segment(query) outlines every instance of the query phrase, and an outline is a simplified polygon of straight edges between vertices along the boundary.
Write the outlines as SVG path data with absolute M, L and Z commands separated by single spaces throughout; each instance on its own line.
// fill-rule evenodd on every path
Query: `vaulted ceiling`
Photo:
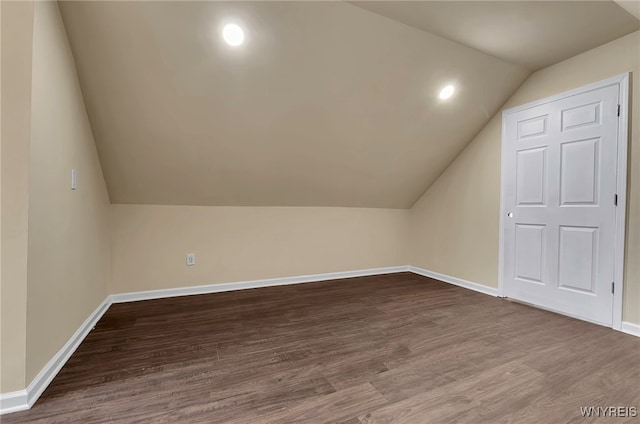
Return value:
M 535 57 L 533 61 L 521 60 L 515 55 L 486 48 L 454 34 L 476 34 L 481 22 L 467 32 L 460 30 L 471 18 L 444 14 L 449 32 L 436 29 L 427 19 L 409 22 L 407 16 L 425 14 L 425 4 L 383 6 L 332 2 L 60 2 L 85 101 L 112 202 L 146 204 L 410 207 L 526 78 L 532 68 L 608 41 L 633 30 L 628 24 L 620 31 L 621 22 L 638 21 L 614 3 L 606 1 L 607 23 L 571 24 L 568 30 L 582 29 L 574 43 L 544 55 L 546 37 L 535 42 L 529 31 L 522 39 Z M 231 21 L 244 27 L 246 38 L 242 46 L 230 47 L 221 40 L 221 27 Z M 450 83 L 456 86 L 456 94 L 445 102 L 438 98 L 439 89 Z M 513 24 L 507 30 L 491 34 L 514 38 L 517 28 Z
M 547 1 L 358 1 L 353 4 L 412 26 L 472 47 L 483 52 L 513 63 L 535 70 L 548 66 L 623 36 L 640 29 L 640 21 L 612 1 Z M 622 2 L 622 5 L 639 2 Z

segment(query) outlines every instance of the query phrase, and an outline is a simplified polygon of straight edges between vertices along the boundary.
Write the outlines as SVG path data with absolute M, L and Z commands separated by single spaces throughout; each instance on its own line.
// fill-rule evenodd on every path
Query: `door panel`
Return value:
M 516 224 L 515 244 L 516 252 L 515 277 L 520 280 L 537 283 L 543 283 L 544 258 L 545 248 L 544 244 L 545 240 L 545 226 L 541 225 L 536 225 Z
M 593 103 L 579 106 L 567 109 L 562 111 L 562 131 L 573 129 L 590 125 L 596 125 L 600 123 L 601 109 L 601 102 L 595 102 Z
M 561 146 L 561 171 L 560 175 L 561 183 L 561 205 L 597 205 L 599 158 L 599 138 L 593 138 L 593 139 L 581 140 L 563 143 Z
M 597 250 L 598 232 L 598 228 L 560 226 L 560 231 L 559 254 L 559 266 L 558 287 L 566 289 L 577 290 L 587 293 L 595 294 L 595 288 L 596 266 L 598 254 Z
M 503 295 L 607 325 L 611 325 L 613 298 L 610 288 L 614 272 L 615 191 L 616 187 L 617 123 L 618 85 L 614 84 L 515 112 L 505 114 L 503 149 L 503 197 L 504 213 L 511 213 L 503 222 L 504 248 Z
M 545 147 L 532 149 L 517 151 L 516 176 L 517 184 L 516 189 L 517 205 L 544 205 L 545 201 L 545 178 L 546 174 L 545 157 Z
M 520 140 L 531 137 L 541 136 L 546 134 L 547 124 L 548 115 L 541 115 L 543 116 L 538 116 L 519 121 L 518 122 L 518 140 Z

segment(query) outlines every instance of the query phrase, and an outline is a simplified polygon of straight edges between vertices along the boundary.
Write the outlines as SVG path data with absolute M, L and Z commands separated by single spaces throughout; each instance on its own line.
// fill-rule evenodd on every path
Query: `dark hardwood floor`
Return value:
M 388 423 L 555 423 L 598 422 L 596 418 L 583 419 L 579 407 L 602 406 L 640 407 L 640 339 L 599 326 L 478 293 L 408 273 L 112 305 L 32 409 L 2 417 L 2 423 Z M 606 422 L 638 422 L 640 418 L 606 418 Z

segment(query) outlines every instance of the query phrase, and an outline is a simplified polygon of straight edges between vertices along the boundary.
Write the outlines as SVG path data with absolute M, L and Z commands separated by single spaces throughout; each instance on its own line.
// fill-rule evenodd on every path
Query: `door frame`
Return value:
M 627 198 L 629 123 L 629 81 L 630 72 L 622 74 L 542 99 L 502 111 L 501 173 L 500 206 L 498 292 L 498 297 L 504 297 L 504 263 L 504 226 L 506 222 L 506 207 L 504 201 L 504 195 L 506 187 L 506 151 L 505 147 L 506 139 L 506 118 L 511 114 L 566 98 L 575 95 L 618 84 L 619 90 L 620 113 L 618 123 L 616 182 L 616 191 L 619 198 L 615 212 L 614 273 L 615 290 L 613 297 L 613 306 L 612 329 L 622 331 L 623 296 L 624 290 L 624 272 Z M 563 314 L 568 315 L 560 311 L 553 311 Z

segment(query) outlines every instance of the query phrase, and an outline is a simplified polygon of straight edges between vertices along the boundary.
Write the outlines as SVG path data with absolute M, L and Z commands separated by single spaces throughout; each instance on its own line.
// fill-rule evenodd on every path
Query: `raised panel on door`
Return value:
M 558 287 L 567 290 L 577 290 L 583 293 L 595 294 L 596 274 L 598 242 L 598 228 L 561 226 L 559 229 L 559 258 Z
M 515 265 L 515 278 L 524 281 L 537 284 L 543 284 L 544 269 L 545 237 L 545 226 L 532 224 L 516 224 L 515 239 L 515 250 L 516 254 Z
M 545 182 L 546 168 L 545 153 L 546 147 L 539 147 L 530 149 L 518 151 L 516 161 L 516 200 L 518 206 L 529 205 L 536 205 L 540 206 L 545 204 Z
M 567 141 L 561 144 L 560 181 L 560 204 L 564 206 L 571 205 L 596 205 L 598 202 L 599 180 L 599 159 L 600 137 L 596 137 L 588 139 Z
M 602 102 L 598 101 L 596 102 L 590 103 L 568 108 L 561 112 L 562 131 L 565 131 L 593 125 L 599 124 L 601 120 Z
M 538 137 L 543 136 L 547 134 L 548 122 L 548 115 L 542 115 L 529 118 L 523 119 L 517 122 L 517 139 L 520 140 L 533 137 Z

